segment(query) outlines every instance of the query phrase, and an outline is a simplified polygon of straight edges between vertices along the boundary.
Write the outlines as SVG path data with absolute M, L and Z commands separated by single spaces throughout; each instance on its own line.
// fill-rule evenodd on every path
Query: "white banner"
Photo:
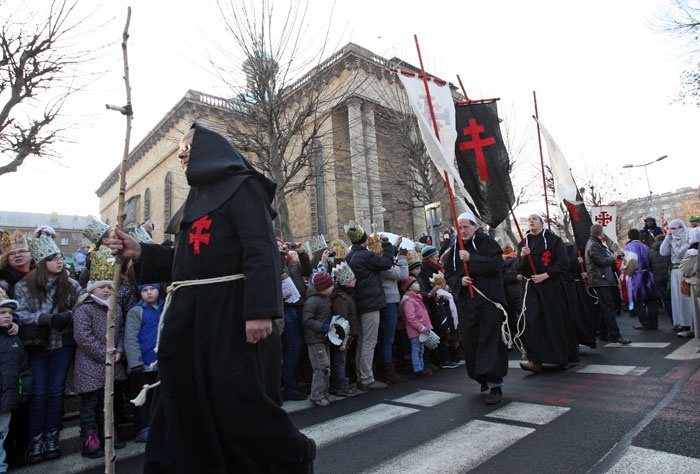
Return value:
M 593 224 L 599 224 L 603 226 L 605 234 L 613 241 L 617 244 L 618 240 L 616 233 L 616 223 L 617 219 L 616 210 L 616 206 L 592 206 L 590 209 L 590 213 Z
M 453 184 L 453 191 L 455 195 L 464 197 L 473 203 L 471 197 L 466 190 L 454 165 L 455 143 L 457 139 L 454 102 L 448 84 L 440 85 L 431 80 L 428 81 L 428 88 L 440 139 L 436 136 L 423 80 L 416 75 L 407 76 L 398 71 L 397 75 L 404 87 L 417 118 L 422 137 L 429 155 L 434 164 L 443 177 L 446 170 Z M 455 203 L 458 214 L 467 210 L 463 202 L 456 198 Z
M 551 135 L 539 120 L 537 121 L 545 141 L 547 147 L 549 160 L 554 182 L 555 191 L 559 204 L 565 199 L 571 202 L 575 202 L 577 197 L 578 192 L 567 161 L 563 153 L 556 143 Z

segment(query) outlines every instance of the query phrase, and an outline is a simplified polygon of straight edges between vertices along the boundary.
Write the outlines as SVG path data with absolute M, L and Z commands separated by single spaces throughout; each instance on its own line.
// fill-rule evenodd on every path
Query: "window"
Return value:
M 60 240 L 60 245 L 63 246 L 67 246 L 69 243 L 69 239 L 64 237 L 63 236 Z
M 167 228 L 170 222 L 172 215 L 172 195 L 173 189 L 172 176 L 170 172 L 168 172 L 165 177 L 164 203 L 164 228 Z
M 145 221 L 150 219 L 151 217 L 151 201 L 150 188 L 147 188 L 144 193 L 144 211 L 143 220 Z

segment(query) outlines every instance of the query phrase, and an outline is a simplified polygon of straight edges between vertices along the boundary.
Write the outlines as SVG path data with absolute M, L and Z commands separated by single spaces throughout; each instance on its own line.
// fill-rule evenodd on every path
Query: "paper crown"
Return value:
M 18 305 L 18 303 L 16 300 L 10 299 L 6 292 L 5 293 L 4 289 L 0 288 L 0 307 L 4 307 L 8 306 L 12 308 L 13 309 L 17 309 Z
M 34 260 L 38 263 L 56 254 L 61 253 L 55 242 L 50 236 L 44 234 L 40 237 L 32 240 L 29 245 L 29 249 Z
M 365 236 L 365 232 L 361 225 L 357 224 L 353 221 L 351 221 L 346 225 L 344 226 L 344 230 L 348 237 L 352 243 L 359 243 L 363 241 L 363 237 Z
M 4 232 L 2 239 L 2 254 L 13 250 L 24 249 L 29 249 L 29 246 L 27 238 L 21 231 L 16 230 L 11 234 Z
M 317 235 L 310 240 L 305 243 L 306 249 L 309 255 L 311 255 L 320 250 L 323 250 L 327 248 L 327 244 L 324 235 Z
M 101 240 L 105 235 L 109 229 L 109 226 L 96 219 L 92 218 L 89 222 L 87 226 L 82 232 L 84 236 L 99 247 L 101 243 Z
M 137 226 L 131 233 L 130 231 L 130 236 L 139 243 L 149 243 L 153 241 L 151 237 L 146 230 L 144 230 L 141 226 Z
M 37 238 L 41 237 L 42 235 L 46 235 L 52 238 L 55 238 L 56 234 L 55 230 L 52 227 L 48 226 L 41 226 L 34 230 L 34 237 Z
M 420 254 L 414 249 L 415 250 L 408 250 L 406 256 L 408 266 L 414 263 L 418 263 L 418 264 L 422 263 L 422 258 Z
M 377 233 L 373 233 L 367 236 L 367 248 L 374 253 L 378 255 L 382 255 L 382 246 Z
M 332 248 L 333 250 L 336 254 L 336 258 L 341 259 L 341 258 L 345 258 L 347 251 L 347 244 L 343 241 L 339 239 L 332 242 L 331 243 Z
M 435 287 L 442 287 L 446 282 L 444 275 L 441 271 L 437 273 L 433 274 L 433 276 L 429 278 L 430 283 Z
M 114 258 L 111 254 L 110 250 L 106 247 L 101 247 L 98 249 L 92 250 L 90 254 L 90 264 L 89 281 L 87 289 L 88 291 L 108 283 L 112 283 L 114 276 Z
M 346 262 L 342 262 L 334 268 L 332 272 L 336 280 L 339 284 L 344 286 L 351 281 L 355 277 L 354 273 L 350 267 Z

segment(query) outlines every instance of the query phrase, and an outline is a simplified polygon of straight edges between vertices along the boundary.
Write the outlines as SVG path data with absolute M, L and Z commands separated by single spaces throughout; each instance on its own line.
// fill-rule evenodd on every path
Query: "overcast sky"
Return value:
M 438 2 L 373 0 L 336 1 L 312 0 L 306 23 L 310 41 L 331 22 L 330 54 L 350 40 L 386 58 L 397 57 L 418 65 L 413 34 L 418 35 L 426 68 L 437 76 L 455 83 L 459 74 L 471 99 L 500 97 L 499 111 L 515 138 L 529 144 L 513 179 L 517 186 L 531 181 L 539 166 L 532 91 L 537 91 L 539 116 L 565 154 L 579 184 L 592 174 L 616 175 L 625 197 L 640 197 L 649 194 L 642 168 L 622 169 L 623 164 L 643 164 L 666 154 L 670 158 L 647 167 L 654 194 L 699 184 L 700 109 L 674 103 L 685 59 L 680 45 L 654 30 L 655 18 L 669 0 L 595 0 L 583 2 L 505 0 L 501 1 L 442 0 Z M 0 209 L 6 210 L 86 215 L 100 212 L 95 190 L 121 160 L 126 120 L 118 113 L 105 110 L 104 103 L 122 104 L 125 99 L 120 41 L 129 2 L 114 0 L 94 6 L 96 2 L 86 2 L 77 14 L 89 15 L 80 25 L 86 29 L 102 24 L 83 44 L 107 44 L 96 61 L 81 66 L 99 74 L 83 91 L 75 94 L 65 108 L 68 142 L 56 145 L 61 160 L 51 161 L 30 157 L 18 172 L 0 176 Z M 205 65 L 217 39 L 226 37 L 212 1 L 151 0 L 132 3 L 129 49 L 135 116 L 132 141 L 134 147 L 189 89 L 227 95 L 219 79 Z

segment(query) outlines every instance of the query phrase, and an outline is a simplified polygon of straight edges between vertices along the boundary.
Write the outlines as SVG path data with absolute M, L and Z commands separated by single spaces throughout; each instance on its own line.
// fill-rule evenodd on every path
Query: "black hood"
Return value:
M 218 208 L 234 194 L 246 179 L 258 179 L 265 189 L 270 203 L 274 200 L 276 185 L 253 167 L 225 137 L 198 124 L 193 124 L 191 128 L 195 130 L 186 175 L 190 190 L 184 205 L 173 217 L 171 223 L 168 227 L 169 233 L 178 233 L 181 222 L 191 222 L 204 215 Z M 273 211 L 272 216 L 277 214 Z

